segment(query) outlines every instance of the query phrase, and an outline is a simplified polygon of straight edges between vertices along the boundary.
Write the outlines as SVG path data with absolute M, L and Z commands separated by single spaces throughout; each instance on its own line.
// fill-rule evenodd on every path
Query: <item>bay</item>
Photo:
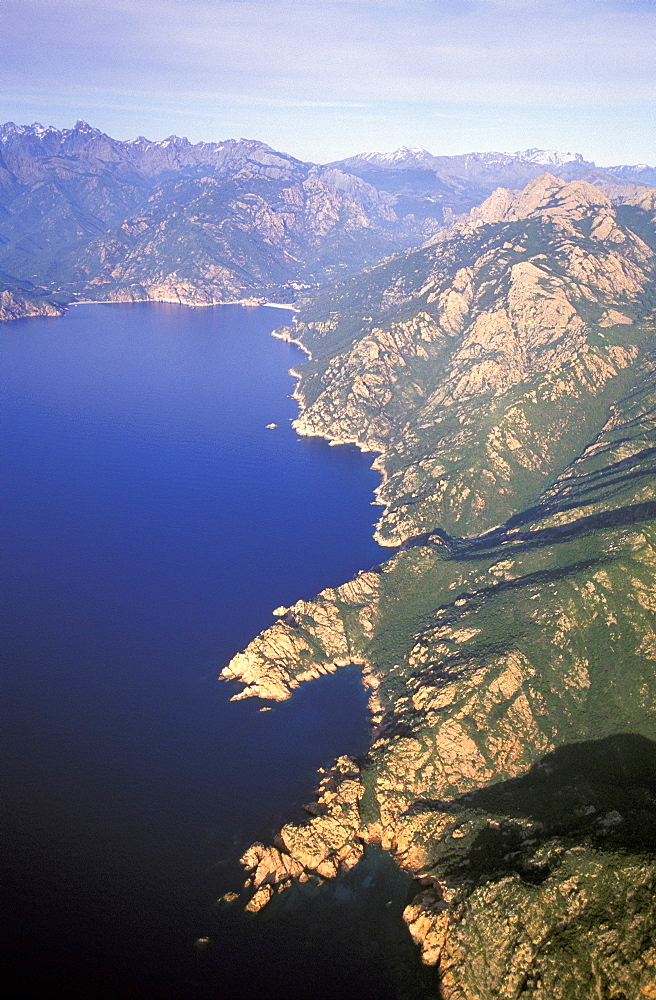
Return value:
M 225 996 L 266 1000 L 298 996 L 391 997 L 425 981 L 399 916 L 411 888 L 385 855 L 372 851 L 354 873 L 319 892 L 292 893 L 256 917 L 213 905 L 220 894 L 239 885 L 238 855 L 253 839 L 266 839 L 311 797 L 317 770 L 342 752 L 361 753 L 367 742 L 366 700 L 357 671 L 351 667 L 307 685 L 292 700 L 263 715 L 256 703 L 228 701 L 234 689 L 215 680 L 222 665 L 273 619 L 270 610 L 342 582 L 388 555 L 372 541 L 374 475 L 368 455 L 296 436 L 290 425 L 296 411 L 288 368 L 304 360 L 300 350 L 268 335 L 291 316 L 273 308 L 222 307 L 194 309 L 161 304 L 79 306 L 60 319 L 28 319 L 5 325 L 0 334 L 2 457 L 3 798 L 7 898 L 3 934 L 5 971 L 22 983 L 16 997 L 84 996 L 191 1000 Z

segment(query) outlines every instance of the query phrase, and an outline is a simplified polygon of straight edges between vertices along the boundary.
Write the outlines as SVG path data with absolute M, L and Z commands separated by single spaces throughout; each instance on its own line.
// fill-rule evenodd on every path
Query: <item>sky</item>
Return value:
M 0 0 L 0 121 L 71 127 L 78 117 L 122 140 L 142 134 L 152 139 L 184 134 L 192 141 L 247 137 L 258 139 L 307 161 L 325 162 L 370 150 L 388 151 L 403 145 L 422 147 L 438 155 L 490 150 L 511 151 L 535 147 L 579 153 L 601 165 L 656 162 L 656 0 L 243 0 Z

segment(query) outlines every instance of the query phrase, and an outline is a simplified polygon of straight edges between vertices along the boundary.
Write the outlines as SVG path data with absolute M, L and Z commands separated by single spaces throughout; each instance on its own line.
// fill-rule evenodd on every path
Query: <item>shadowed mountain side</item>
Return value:
M 642 450 L 629 458 L 613 463 L 605 469 L 576 477 L 575 499 L 565 502 L 562 496 L 546 498 L 540 506 L 535 506 L 509 519 L 502 529 L 489 533 L 482 544 L 487 544 L 487 540 L 512 530 L 521 525 L 535 521 L 541 516 L 547 517 L 556 512 L 575 510 L 593 503 L 599 498 L 617 493 L 642 479 L 651 480 L 656 473 L 656 448 L 651 447 Z
M 512 526 L 521 523 L 536 525 L 540 509 L 537 505 L 524 515 L 518 515 L 501 528 L 473 540 L 453 538 L 437 531 L 425 533 L 407 540 L 398 551 L 405 551 L 420 546 L 427 546 L 449 558 L 461 560 L 488 559 L 494 555 L 502 556 L 504 546 L 512 545 L 513 553 L 532 548 L 550 545 L 576 537 L 580 537 L 610 528 L 628 526 L 651 520 L 656 516 L 656 501 L 649 501 L 579 518 L 557 527 L 537 528 L 523 532 Z M 656 468 L 638 469 L 622 478 L 622 486 L 633 480 L 654 476 Z M 591 502 L 589 498 L 577 504 L 573 503 L 551 508 L 546 516 L 558 510 L 571 511 Z
M 458 545 L 457 540 L 452 541 L 452 550 L 456 558 L 489 558 L 497 547 L 499 556 L 503 547 L 512 544 L 514 553 L 531 548 L 550 545 L 572 538 L 582 537 L 611 528 L 633 525 L 652 520 L 656 515 L 656 500 L 643 503 L 630 505 L 595 514 L 591 514 L 558 526 L 543 528 L 536 527 L 524 533 L 516 529 L 492 533 L 484 539 Z M 631 478 L 639 480 L 644 476 L 653 475 L 653 469 L 646 470 L 641 469 L 624 478 L 627 483 Z M 565 511 L 576 510 L 576 505 L 570 504 L 559 508 Z M 537 523 L 533 517 L 532 524 Z
M 531 866 L 531 859 L 540 852 L 547 841 L 556 838 L 566 840 L 570 846 L 586 842 L 596 850 L 624 851 L 628 853 L 656 855 L 656 742 L 638 734 L 623 733 L 604 738 L 561 746 L 536 762 L 526 774 L 473 791 L 449 800 L 418 800 L 409 807 L 410 815 L 426 811 L 440 812 L 455 824 L 444 832 L 450 834 L 433 847 L 433 861 L 450 878 L 465 879 L 472 883 L 495 880 L 515 871 L 525 881 L 540 883 L 550 876 L 550 868 Z M 452 834 L 457 828 L 464 835 L 453 839 Z
M 430 912 L 433 926 L 427 946 L 439 955 L 443 996 L 576 998 L 601 997 L 628 1000 L 655 996 L 656 884 L 656 742 L 636 734 L 622 733 L 605 738 L 562 746 L 537 761 L 526 774 L 446 801 L 416 801 L 409 813 L 431 812 L 441 817 L 441 837 L 431 843 L 429 860 L 419 879 L 425 888 L 404 913 L 413 935 L 426 949 L 425 918 Z

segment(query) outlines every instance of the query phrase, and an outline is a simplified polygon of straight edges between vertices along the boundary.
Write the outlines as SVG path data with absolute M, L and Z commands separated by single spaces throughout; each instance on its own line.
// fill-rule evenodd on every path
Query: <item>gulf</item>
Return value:
M 6 968 L 22 983 L 16 997 L 85 996 L 190 1000 L 210 998 L 394 997 L 411 981 L 417 997 L 423 980 L 399 916 L 411 888 L 386 857 L 373 852 L 348 878 L 317 892 L 294 893 L 255 918 L 214 906 L 219 895 L 239 885 L 238 854 L 255 839 L 267 839 L 311 797 L 317 769 L 341 753 L 359 754 L 367 747 L 366 699 L 355 668 L 306 685 L 292 700 L 263 715 L 256 703 L 229 701 L 235 690 L 215 679 L 221 667 L 272 619 L 271 610 L 344 581 L 387 556 L 372 540 L 374 475 L 368 455 L 296 436 L 290 425 L 296 411 L 288 369 L 304 359 L 298 349 L 269 335 L 291 315 L 271 308 L 220 307 L 196 309 L 160 304 L 79 306 L 60 319 L 28 319 L 0 329 L 2 456 L 3 789 L 6 890 L 4 944 Z

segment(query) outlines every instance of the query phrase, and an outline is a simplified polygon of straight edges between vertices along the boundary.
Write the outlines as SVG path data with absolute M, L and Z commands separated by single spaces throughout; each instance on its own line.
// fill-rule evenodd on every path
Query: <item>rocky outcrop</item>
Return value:
M 362 857 L 361 823 L 358 803 L 363 791 L 357 766 L 348 757 L 341 757 L 321 779 L 317 792 L 317 801 L 313 804 L 311 817 L 304 825 L 286 824 L 276 838 L 276 846 L 266 847 L 260 843 L 253 844 L 242 856 L 241 863 L 249 874 L 245 885 L 256 889 L 245 907 L 250 911 L 258 911 L 277 893 L 289 886 L 294 878 L 305 882 L 309 877 L 321 880 L 332 877 L 355 866 Z
M 366 843 L 381 843 L 418 881 L 418 893 L 404 916 L 427 964 L 439 963 L 443 997 L 470 1000 L 517 996 L 521 986 L 548 998 L 606 995 L 648 996 L 654 980 L 654 836 L 653 794 L 656 787 L 656 604 L 652 585 L 656 566 L 656 490 L 653 470 L 656 361 L 645 362 L 603 430 L 526 517 L 470 542 L 451 540 L 449 557 L 427 537 L 383 565 L 373 609 L 374 626 L 366 650 L 375 726 L 368 755 L 357 766 L 345 759 L 322 780 L 309 824 L 285 826 L 274 848 L 258 846 L 244 857 L 256 893 L 250 906 L 256 908 L 295 878 L 330 877 L 356 861 Z
M 238 653 L 222 671 L 221 677 L 226 680 L 237 681 L 245 686 L 232 700 L 253 697 L 278 701 L 287 699 L 299 684 L 352 663 L 363 663 L 363 651 L 372 633 L 374 612 L 379 585 L 379 574 L 362 572 L 353 580 L 337 588 L 322 591 L 314 601 L 299 601 L 290 608 L 278 608 L 273 612 L 277 617 L 276 623 L 253 640 L 244 652 Z
M 63 314 L 64 308 L 61 304 L 39 297 L 34 296 L 10 289 L 0 290 L 0 321 L 14 320 L 25 317 L 44 316 L 59 316 Z
M 656 348 L 652 322 L 637 310 L 654 262 L 648 243 L 626 224 L 649 225 L 646 215 L 616 214 L 603 196 L 546 180 L 523 198 L 497 199 L 496 214 L 525 211 L 525 217 L 473 225 L 458 237 L 408 254 L 320 297 L 285 335 L 299 340 L 312 357 L 298 372 L 299 430 L 377 448 L 384 480 L 377 497 L 387 505 L 380 534 L 405 543 L 348 602 L 341 588 L 280 612 L 279 623 L 252 643 L 242 674 L 247 693 L 265 692 L 268 675 L 279 696 L 342 656 L 347 635 L 349 655 L 366 664 L 373 729 L 368 753 L 356 763 L 343 758 L 321 782 L 307 824 L 287 824 L 272 847 L 257 844 L 244 857 L 257 909 L 295 878 L 328 878 L 355 863 L 369 844 L 380 844 L 417 880 L 417 893 L 403 915 L 426 963 L 438 965 L 444 1000 L 491 1000 L 532 996 L 558 1000 L 652 996 L 656 985 L 655 935 L 656 649 Z M 359 632 L 342 628 L 345 611 Z M 612 220 L 606 238 L 598 219 Z M 375 311 L 386 290 L 388 306 Z
M 572 181 L 568 183 L 546 172 L 530 182 L 521 192 L 512 192 L 500 187 L 480 206 L 471 210 L 470 219 L 475 223 L 489 224 L 537 218 L 552 221 L 556 220 L 572 233 L 572 223 L 593 217 L 592 233 L 603 218 L 613 220 L 613 211 L 611 202 L 597 187 L 583 180 Z
M 535 179 L 519 192 L 498 188 L 485 202 L 471 210 L 468 220 L 455 227 L 465 236 L 481 225 L 516 222 L 533 219 L 552 224 L 562 232 L 577 236 L 583 223 L 590 240 L 622 245 L 624 252 L 632 252 L 647 258 L 641 237 L 617 224 L 615 207 L 609 196 L 599 187 L 584 180 L 578 180 L 567 183 L 547 173 Z M 616 203 L 630 204 L 646 211 L 653 211 L 654 189 L 638 188 L 627 197 L 623 188 L 614 190 Z

